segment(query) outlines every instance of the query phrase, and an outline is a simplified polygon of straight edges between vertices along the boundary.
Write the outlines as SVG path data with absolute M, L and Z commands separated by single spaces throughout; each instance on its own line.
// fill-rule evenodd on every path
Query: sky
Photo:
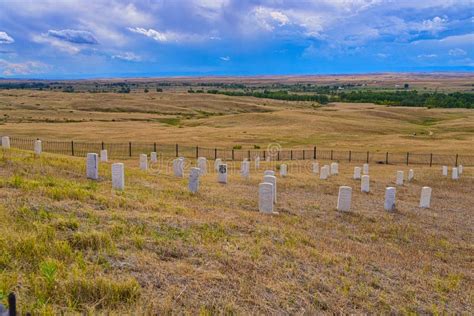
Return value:
M 68 79 L 126 77 L 206 76 L 215 75 L 279 75 L 338 74 L 388 72 L 474 71 L 474 0 L 236 0 L 139 0 L 135 1 L 115 0 L 108 1 L 98 0 L 0 0 L 0 77 L 7 78 Z

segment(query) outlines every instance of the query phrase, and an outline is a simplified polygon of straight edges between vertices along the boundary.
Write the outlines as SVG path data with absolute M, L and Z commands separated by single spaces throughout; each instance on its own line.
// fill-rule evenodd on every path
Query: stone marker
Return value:
M 8 136 L 2 136 L 1 140 L 2 142 L 2 148 L 5 149 L 9 149 L 10 147 L 10 137 Z
M 320 179 L 325 180 L 328 178 L 329 174 L 329 167 L 330 166 L 326 165 L 322 167 L 320 173 Z
M 448 176 L 448 168 L 447 166 L 443 166 L 442 169 L 442 175 L 444 176 Z
M 349 211 L 351 206 L 351 202 L 352 188 L 348 186 L 339 186 L 339 191 L 337 205 L 337 210 L 345 212 Z
M 413 180 L 414 178 L 414 171 L 413 169 L 409 169 L 408 176 L 408 180 L 409 182 Z
M 199 157 L 197 161 L 197 166 L 200 170 L 200 175 L 204 175 L 207 174 L 207 159 L 204 157 Z
M 403 185 L 404 179 L 404 172 L 402 171 L 397 171 L 396 178 L 396 185 Z
M 418 205 L 422 208 L 428 208 L 430 207 L 430 203 L 432 190 L 430 187 L 426 187 L 426 186 L 422 188 L 420 200 L 420 205 Z
M 280 176 L 285 177 L 286 177 L 288 173 L 287 169 L 287 165 L 285 164 L 281 164 L 280 167 Z
M 150 155 L 150 159 L 151 163 L 157 163 L 158 159 L 157 161 L 157 152 L 151 152 Z
M 273 214 L 274 212 L 274 196 L 273 198 L 274 191 L 273 184 L 271 183 L 265 182 L 259 184 L 259 211 L 266 214 Z
M 122 163 L 115 163 L 111 165 L 112 181 L 112 188 L 118 190 L 124 190 L 124 184 L 125 186 L 124 179 L 124 164 Z
M 330 169 L 330 174 L 333 175 L 338 175 L 338 164 L 337 162 L 333 162 L 332 164 L 331 162 Z
M 182 178 L 183 176 L 184 178 L 184 159 L 185 158 L 181 157 L 173 160 L 173 170 L 174 176 Z
M 266 162 L 270 162 L 271 160 L 270 156 L 267 156 L 266 158 Z
M 246 160 L 241 163 L 241 176 L 245 178 L 247 178 L 249 177 L 250 167 L 250 162 L 247 160 Z
M 264 182 L 271 183 L 273 187 L 273 199 L 274 203 L 277 203 L 277 179 L 275 176 L 269 175 L 265 175 L 263 179 Z
M 458 180 L 459 178 L 458 168 L 457 167 L 453 167 L 452 170 L 452 179 L 454 180 Z
M 227 164 L 220 164 L 218 168 L 218 182 L 221 183 L 226 184 L 227 182 Z
M 193 193 L 197 193 L 199 189 L 199 184 L 200 168 L 199 168 L 194 167 L 190 169 L 189 180 L 188 189 Z
M 317 162 L 313 162 L 312 165 L 312 172 L 315 174 L 319 174 L 319 163 Z
M 216 160 L 215 158 L 214 165 L 214 169 L 217 173 L 219 170 L 219 165 L 222 164 L 222 159 L 218 158 Z
M 139 168 L 142 170 L 146 171 L 148 168 L 148 159 L 146 154 L 140 154 L 139 159 Z
M 385 198 L 384 209 L 387 211 L 394 211 L 395 209 L 396 190 L 395 187 L 387 187 L 385 191 Z
M 106 149 L 104 149 L 100 151 L 100 161 L 103 162 L 107 162 L 108 160 L 108 153 Z
M 364 165 L 363 163 L 363 174 L 365 175 L 369 175 L 369 164 L 365 163 Z
M 255 159 L 255 169 L 258 170 L 260 166 L 260 158 L 258 155 Z
M 363 175 L 361 178 L 361 192 L 369 193 L 370 191 L 370 179 L 369 175 Z
M 458 173 L 460 176 L 463 172 L 463 165 L 458 165 Z
M 35 139 L 34 146 L 34 151 L 37 156 L 39 156 L 42 152 L 42 141 L 38 139 L 36 141 Z
M 353 178 L 356 180 L 360 180 L 361 178 L 361 168 L 359 167 L 354 167 L 354 173 Z
M 98 173 L 99 163 L 98 154 L 94 153 L 89 153 L 87 154 L 86 167 L 86 174 L 88 179 L 98 180 Z
M 274 176 L 275 174 L 276 173 L 272 170 L 268 170 L 264 171 L 264 176 L 269 175 Z

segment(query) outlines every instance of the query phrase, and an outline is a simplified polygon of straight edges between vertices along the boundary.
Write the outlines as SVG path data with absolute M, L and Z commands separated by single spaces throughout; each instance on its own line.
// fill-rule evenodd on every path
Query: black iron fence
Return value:
M 190 158 L 205 157 L 212 160 L 218 158 L 225 160 L 241 161 L 245 158 L 253 160 L 258 156 L 262 160 L 282 161 L 293 160 L 324 160 L 366 163 L 394 164 L 442 165 L 456 165 L 474 166 L 474 155 L 426 153 L 406 152 L 407 153 L 393 152 L 338 150 L 331 150 L 321 149 L 316 146 L 309 149 L 282 149 L 277 144 L 264 149 L 236 149 L 214 148 L 174 144 L 164 144 L 140 142 L 116 143 L 42 140 L 42 150 L 45 152 L 82 157 L 93 151 L 97 153 L 106 148 L 109 158 L 122 159 L 136 157 L 142 153 L 156 152 L 163 157 L 183 157 Z M 10 137 L 10 147 L 26 150 L 33 150 L 35 139 L 30 138 Z

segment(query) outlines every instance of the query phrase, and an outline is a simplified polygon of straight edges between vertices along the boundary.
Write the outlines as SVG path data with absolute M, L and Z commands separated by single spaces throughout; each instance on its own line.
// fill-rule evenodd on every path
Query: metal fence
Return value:
M 245 158 L 253 160 L 258 156 L 265 161 L 268 157 L 273 161 L 302 160 L 322 160 L 389 164 L 445 165 L 456 165 L 474 166 L 474 155 L 454 154 L 422 153 L 410 152 L 400 153 L 362 151 L 342 150 L 323 150 L 315 146 L 309 149 L 282 149 L 276 146 L 265 149 L 236 149 L 214 148 L 174 144 L 164 144 L 139 142 L 118 143 L 63 141 L 42 140 L 42 150 L 46 152 L 74 156 L 85 157 L 87 153 L 94 152 L 98 153 L 101 149 L 106 149 L 110 158 L 122 159 L 135 157 L 142 153 L 156 152 L 163 157 L 183 157 L 190 158 L 205 157 L 212 160 L 218 158 L 225 160 L 240 161 Z M 35 138 L 28 138 L 10 137 L 10 147 L 26 150 L 33 150 Z

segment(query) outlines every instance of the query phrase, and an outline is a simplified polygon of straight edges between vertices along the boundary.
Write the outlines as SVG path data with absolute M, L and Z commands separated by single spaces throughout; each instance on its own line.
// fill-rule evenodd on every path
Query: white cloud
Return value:
M 115 55 L 112 56 L 113 59 L 118 59 L 128 61 L 132 61 L 136 62 L 141 61 L 141 57 L 137 55 L 132 52 L 125 52 L 123 53 L 122 53 Z
M 88 31 L 68 29 L 64 29 L 62 30 L 49 30 L 46 34 L 48 36 L 56 38 L 63 41 L 70 42 L 76 44 L 98 44 L 98 42 L 92 33 Z
M 221 59 L 219 60 L 225 61 L 226 61 L 226 62 L 231 60 L 232 59 L 228 56 L 224 56 L 219 58 Z
M 21 63 L 14 63 L 1 59 L 0 60 L 0 70 L 2 74 L 6 76 L 19 75 L 27 75 L 41 73 L 48 69 L 47 65 L 43 63 L 34 61 L 29 61 Z
M 5 32 L 1 31 L 0 32 L 0 44 L 9 44 L 14 43 L 14 39 Z
M 421 54 L 417 56 L 417 58 L 422 59 L 430 59 L 438 57 L 437 54 Z
M 460 48 L 453 48 L 455 49 L 450 49 L 449 51 L 449 55 L 454 56 L 463 56 L 467 55 L 467 52 L 464 50 Z
M 270 8 L 260 6 L 253 9 L 250 15 L 252 20 L 254 20 L 259 27 L 267 31 L 273 31 L 276 26 L 283 26 L 291 22 L 287 15 L 286 15 L 280 11 L 275 10 Z
M 446 18 L 442 18 L 437 16 L 430 20 L 424 20 L 418 28 L 419 31 L 427 31 L 435 34 L 446 29 L 446 25 L 448 21 L 448 19 Z
M 65 52 L 69 54 L 76 54 L 80 52 L 81 50 L 77 45 L 54 38 L 50 37 L 45 34 L 40 34 L 42 35 L 34 35 L 32 38 L 33 41 L 37 43 L 44 44 L 48 44 L 58 49 L 63 52 Z
M 209 36 L 202 36 L 197 34 L 193 34 L 174 32 L 167 31 L 163 32 L 152 29 L 151 28 L 147 29 L 139 27 L 131 28 L 133 27 L 128 27 L 127 29 L 132 32 L 144 35 L 153 39 L 156 41 L 164 43 L 165 42 L 195 42 L 207 39 L 209 39 Z

